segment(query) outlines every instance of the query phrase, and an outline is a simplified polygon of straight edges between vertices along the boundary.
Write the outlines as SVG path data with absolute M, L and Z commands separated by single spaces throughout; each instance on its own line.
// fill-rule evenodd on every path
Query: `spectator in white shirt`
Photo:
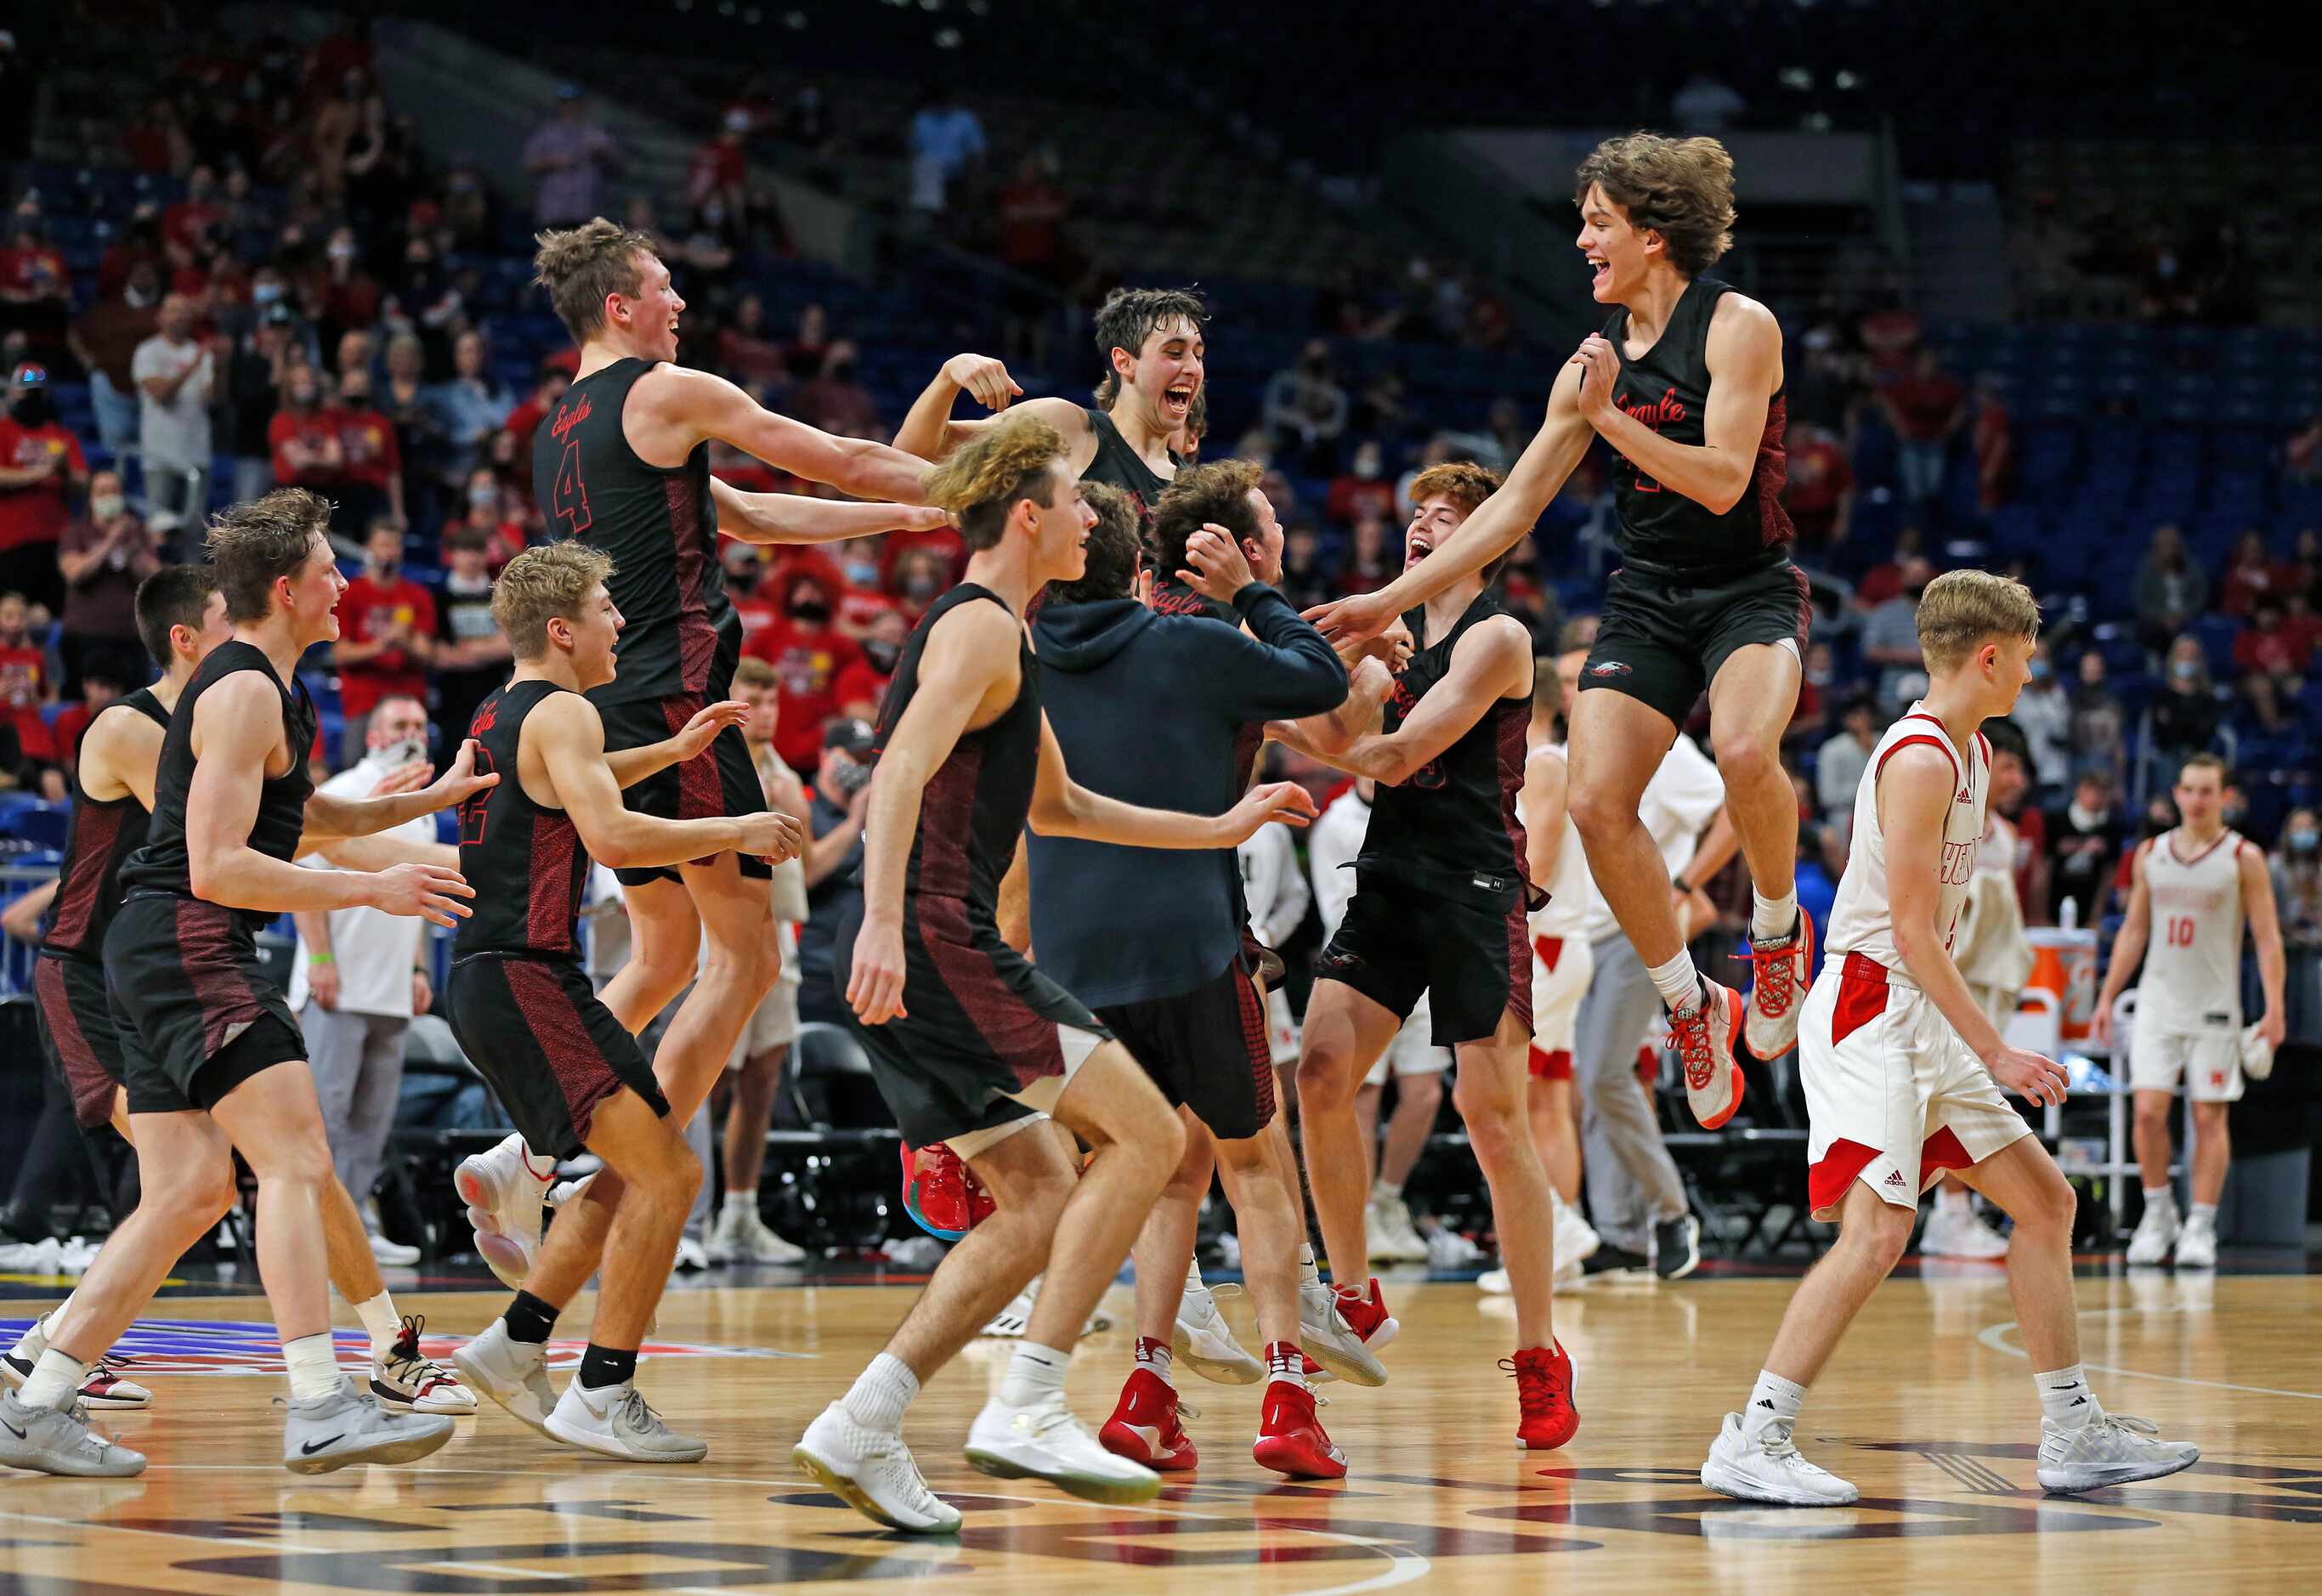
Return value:
M 174 513 L 184 524 L 198 524 L 206 519 L 213 445 L 210 409 L 215 388 L 215 361 L 208 345 L 191 335 L 196 310 L 187 296 L 173 293 L 163 297 L 155 334 L 138 345 L 132 359 L 132 377 L 139 394 L 144 491 L 150 511 Z

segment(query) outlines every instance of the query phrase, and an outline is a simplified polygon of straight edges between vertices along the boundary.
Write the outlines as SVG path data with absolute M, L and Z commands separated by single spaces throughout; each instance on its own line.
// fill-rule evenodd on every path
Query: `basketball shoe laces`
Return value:
M 100 1356 L 92 1371 L 92 1379 L 83 1383 L 96 1383 L 101 1381 L 119 1381 L 132 1360 L 130 1355 L 109 1352 Z
M 1682 1010 L 1671 1015 L 1672 1038 L 1689 1087 L 1696 1090 L 1707 1089 L 1715 1065 L 1710 1033 L 1709 1002 L 1705 990 L 1700 993 L 1689 1011 Z
M 391 1373 L 411 1389 L 415 1399 L 423 1398 L 437 1386 L 452 1382 L 448 1373 L 420 1352 L 420 1338 L 425 1322 L 424 1315 L 403 1315 L 400 1333 L 384 1359 Z
M 1497 1367 L 1509 1373 L 1517 1383 L 1520 1416 L 1524 1419 L 1554 1415 L 1568 1404 L 1568 1396 L 1554 1375 L 1551 1357 L 1544 1355 L 1533 1360 L 1501 1359 Z
M 1777 1019 L 1787 1013 L 1796 997 L 1796 973 L 1793 958 L 1798 951 L 1796 930 L 1787 944 L 1760 951 L 1753 942 L 1750 954 L 1734 956 L 1738 962 L 1747 962 L 1752 966 L 1753 980 L 1751 1001 L 1760 1014 L 1770 1019 Z

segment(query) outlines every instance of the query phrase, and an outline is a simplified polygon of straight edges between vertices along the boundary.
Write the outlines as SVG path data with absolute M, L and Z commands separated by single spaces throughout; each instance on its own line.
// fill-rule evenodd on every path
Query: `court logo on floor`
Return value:
M 135 1359 L 139 1375 L 271 1375 L 286 1371 L 276 1327 L 263 1321 L 140 1319 L 120 1339 L 112 1350 Z M 758 1348 L 648 1339 L 639 1349 L 644 1358 L 766 1358 L 806 1355 Z M 339 1327 L 332 1331 L 339 1362 L 353 1367 L 368 1361 L 371 1344 L 362 1329 Z M 548 1345 L 551 1370 L 577 1370 L 588 1342 L 581 1337 L 553 1339 Z M 425 1335 L 420 1342 L 424 1354 L 444 1363 L 469 1336 Z M 0 1347 L 13 1345 L 31 1320 L 0 1319 Z

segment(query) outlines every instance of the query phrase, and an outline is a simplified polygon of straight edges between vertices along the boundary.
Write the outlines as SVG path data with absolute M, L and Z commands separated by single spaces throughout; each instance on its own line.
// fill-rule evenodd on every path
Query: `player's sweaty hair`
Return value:
M 1605 198 L 1623 208 L 1632 228 L 1661 233 L 1669 262 L 1688 279 L 1706 271 L 1732 247 L 1734 220 L 1732 159 L 1721 142 L 1706 136 L 1674 139 L 1643 131 L 1606 140 L 1581 162 L 1576 173 L 1575 204 L 1584 206 L 1591 186 L 1601 187 Z
M 1067 454 L 1062 437 L 1053 424 L 1022 413 L 1004 416 L 936 465 L 926 481 L 927 502 L 952 512 L 959 523 L 964 539 L 972 550 L 990 549 L 999 543 L 1011 506 L 1025 498 L 1046 508 L 1054 503 L 1055 479 L 1051 466 Z
M 1257 537 L 1257 519 L 1248 495 L 1259 485 L 1261 472 L 1256 461 L 1225 459 L 1178 472 L 1153 506 L 1151 533 L 1156 571 L 1165 578 L 1186 568 L 1187 541 L 1207 523 L 1225 528 L 1238 541 Z
M 135 590 L 134 613 L 140 638 L 156 668 L 167 670 L 171 659 L 171 633 L 179 625 L 198 634 L 210 597 L 219 590 L 217 574 L 206 565 L 165 565 L 149 575 Z
M 1503 482 L 1502 475 L 1472 461 L 1444 461 L 1422 471 L 1413 480 L 1409 492 L 1410 502 L 1416 506 L 1437 496 L 1448 499 L 1460 510 L 1463 519 L 1470 515 L 1496 491 Z M 1497 577 L 1509 558 L 1504 553 L 1485 565 L 1480 574 L 1487 586 Z
M 268 613 L 276 579 L 294 575 L 313 553 L 315 536 L 328 528 L 331 502 L 309 490 L 290 487 L 225 510 L 212 520 L 206 543 L 219 588 L 226 597 L 228 619 L 238 624 L 260 621 Z
M 1082 482 L 1081 494 L 1098 517 L 1085 542 L 1086 563 L 1083 576 L 1075 581 L 1049 583 L 1047 602 L 1056 605 L 1082 604 L 1129 597 L 1134 586 L 1141 543 L 1137 502 L 1124 490 L 1107 483 Z
M 1925 667 L 1932 676 L 1957 669 L 1986 642 L 1994 638 L 2037 638 L 2040 624 L 2038 603 L 2026 586 L 2012 579 L 1977 570 L 1958 570 L 1935 578 L 1926 586 L 1916 610 L 1916 627 Z
M 1209 320 L 1209 309 L 1195 289 L 1115 288 L 1106 297 L 1094 315 L 1095 345 L 1106 372 L 1093 396 L 1097 408 L 1110 412 L 1119 395 L 1121 378 L 1112 364 L 1112 351 L 1118 347 L 1134 357 L 1140 356 L 1147 337 L 1170 323 L 1183 320 L 1197 330 Z
M 515 659 L 527 663 L 545 656 L 550 645 L 546 626 L 553 618 L 577 622 L 592 589 L 608 579 L 615 568 L 608 555 L 585 544 L 569 541 L 526 550 L 511 560 L 493 586 L 491 606 L 494 620 L 508 641 Z
M 536 235 L 535 283 L 547 290 L 556 314 L 578 343 L 586 342 L 604 327 L 606 297 L 614 293 L 633 296 L 642 292 L 644 258 L 655 254 L 655 244 L 647 233 L 619 226 L 600 216 L 571 229 L 544 231 Z

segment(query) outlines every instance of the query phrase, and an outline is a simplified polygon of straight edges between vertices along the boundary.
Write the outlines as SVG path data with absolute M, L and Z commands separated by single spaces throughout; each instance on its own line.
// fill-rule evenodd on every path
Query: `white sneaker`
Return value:
M 1513 1288 L 1509 1272 L 1504 1267 L 1485 1272 L 1477 1277 L 1476 1282 L 1480 1290 L 1488 1295 L 1505 1296 L 1512 1294 Z
M 1744 1095 L 1745 1080 L 1733 1054 L 1735 1039 L 1742 1028 L 1742 998 L 1730 990 L 1703 978 L 1696 999 L 1668 1015 L 1672 1044 L 1677 1050 L 1684 1073 L 1689 1106 L 1704 1129 L 1719 1129 L 1732 1117 Z
M 1063 1393 L 1056 1391 L 1035 1405 L 1020 1408 L 1007 1404 L 995 1395 L 985 1404 L 974 1421 L 965 1449 L 966 1459 L 981 1473 L 1001 1479 L 1040 1478 L 1081 1499 L 1109 1504 L 1131 1504 L 1151 1500 L 1161 1491 L 1162 1476 L 1149 1468 L 1106 1451 L 1067 1406 Z
M 1601 1236 L 1577 1208 L 1568 1204 L 1551 1189 L 1554 1218 L 1552 1245 L 1560 1276 L 1568 1265 L 1576 1267 L 1595 1253 L 1601 1244 Z
M 1024 1335 L 1041 1279 L 1036 1275 L 979 1333 L 980 1336 L 1000 1338 L 1019 1338 Z
M 132 1360 L 123 1354 L 107 1353 L 91 1368 L 78 1394 L 78 1405 L 95 1410 L 142 1409 L 152 1405 L 151 1391 L 124 1377 L 121 1372 Z M 0 1377 L 10 1389 L 22 1389 L 50 1346 L 44 1334 L 44 1318 L 35 1318 L 23 1331 L 14 1349 L 0 1358 Z
M 2009 1252 L 2009 1242 L 1972 1209 L 1962 1213 L 1946 1208 L 1939 1200 L 1924 1228 L 1918 1248 L 1922 1255 L 1986 1260 L 2004 1260 Z
M 405 1267 L 416 1263 L 421 1258 L 421 1249 L 417 1246 L 397 1243 L 377 1231 L 370 1231 L 368 1235 L 369 1246 L 375 1262 L 382 1266 Z
M 897 1433 L 869 1430 L 853 1421 L 841 1402 L 833 1402 L 811 1423 L 791 1454 L 800 1471 L 877 1523 L 908 1532 L 944 1534 L 957 1530 L 963 1515 L 929 1491 L 907 1446 Z
M 2187 1219 L 2180 1230 L 2173 1248 L 2173 1261 L 2179 1268 L 2213 1269 L 2217 1263 L 2217 1239 L 2213 1221 L 2202 1216 Z
M 1486 1255 L 1479 1246 L 1463 1235 L 1440 1223 L 1424 1234 L 1425 1258 L 1431 1268 L 1440 1270 L 1456 1270 L 1481 1262 Z
M 2125 1261 L 2132 1265 L 2159 1264 L 2166 1261 L 2180 1230 L 2179 1216 L 2174 1202 L 2148 1203 L 2130 1242 Z
M 1845 1506 L 1860 1500 L 1857 1487 L 1804 1458 L 1793 1444 L 1789 1426 L 1778 1423 L 1764 1425 L 1753 1437 L 1744 1429 L 1741 1414 L 1727 1413 L 1699 1473 L 1703 1486 L 1740 1500 L 1790 1506 Z
M 2071 1493 L 2162 1477 L 2184 1470 L 2200 1458 L 2199 1449 L 2191 1444 L 2160 1440 L 2155 1425 L 2140 1418 L 2106 1414 L 2099 1409 L 2085 1426 L 2068 1429 L 2044 1418 L 2036 1478 L 2043 1489 L 2054 1493 Z
M 1317 1278 L 1302 1282 L 1300 1293 L 1300 1341 L 1303 1353 L 1335 1376 L 1365 1387 L 1384 1386 L 1388 1375 L 1372 1344 L 1367 1344 L 1350 1327 L 1339 1310 L 1333 1290 Z M 1381 1336 L 1375 1346 L 1383 1346 L 1391 1336 Z
M 399 1336 L 386 1354 L 374 1361 L 369 1390 L 383 1410 L 469 1416 L 478 1410 L 478 1401 L 474 1392 L 462 1385 L 456 1374 L 424 1354 L 419 1345 L 425 1323 L 424 1315 L 404 1315 Z
M 722 1207 L 706 1250 L 712 1263 L 794 1264 L 806 1261 L 808 1251 L 784 1239 L 767 1227 L 754 1208 Z
M 1197 1266 L 1188 1273 L 1172 1331 L 1171 1345 L 1177 1363 L 1214 1382 L 1245 1385 L 1260 1382 L 1265 1375 L 1265 1364 L 1240 1346 L 1217 1308 L 1213 1291 L 1202 1281 Z
M 1803 1006 L 1812 983 L 1815 941 L 1812 919 L 1800 908 L 1794 931 L 1785 938 L 1752 942 L 1753 983 L 1743 1028 L 1751 1054 L 1765 1062 L 1778 1059 L 1796 1045 Z
M 468 1218 L 474 1229 L 478 1252 L 501 1281 L 512 1290 L 521 1289 L 539 1249 L 546 1182 L 532 1172 L 522 1135 L 514 1133 L 492 1148 L 463 1159 L 455 1171 L 455 1190 L 468 1208 Z
M 546 1376 L 546 1345 L 516 1343 L 507 1336 L 506 1321 L 496 1318 L 484 1331 L 453 1352 L 453 1360 L 470 1389 L 495 1401 L 511 1415 L 542 1435 L 553 1437 L 547 1422 L 559 1402 Z
M 1371 1260 L 1376 1263 L 1428 1262 L 1429 1242 L 1417 1230 L 1403 1198 L 1375 1196 L 1367 1208 L 1367 1233 Z
M 689 1236 L 681 1236 L 672 1262 L 672 1270 L 681 1272 L 695 1272 L 707 1270 L 709 1266 L 709 1259 L 702 1242 Z
M 572 1446 L 624 1460 L 656 1464 L 697 1463 L 708 1455 L 707 1443 L 672 1432 L 630 1381 L 602 1393 L 606 1405 L 601 1412 L 585 1397 L 576 1375 L 545 1421 L 546 1433 Z

